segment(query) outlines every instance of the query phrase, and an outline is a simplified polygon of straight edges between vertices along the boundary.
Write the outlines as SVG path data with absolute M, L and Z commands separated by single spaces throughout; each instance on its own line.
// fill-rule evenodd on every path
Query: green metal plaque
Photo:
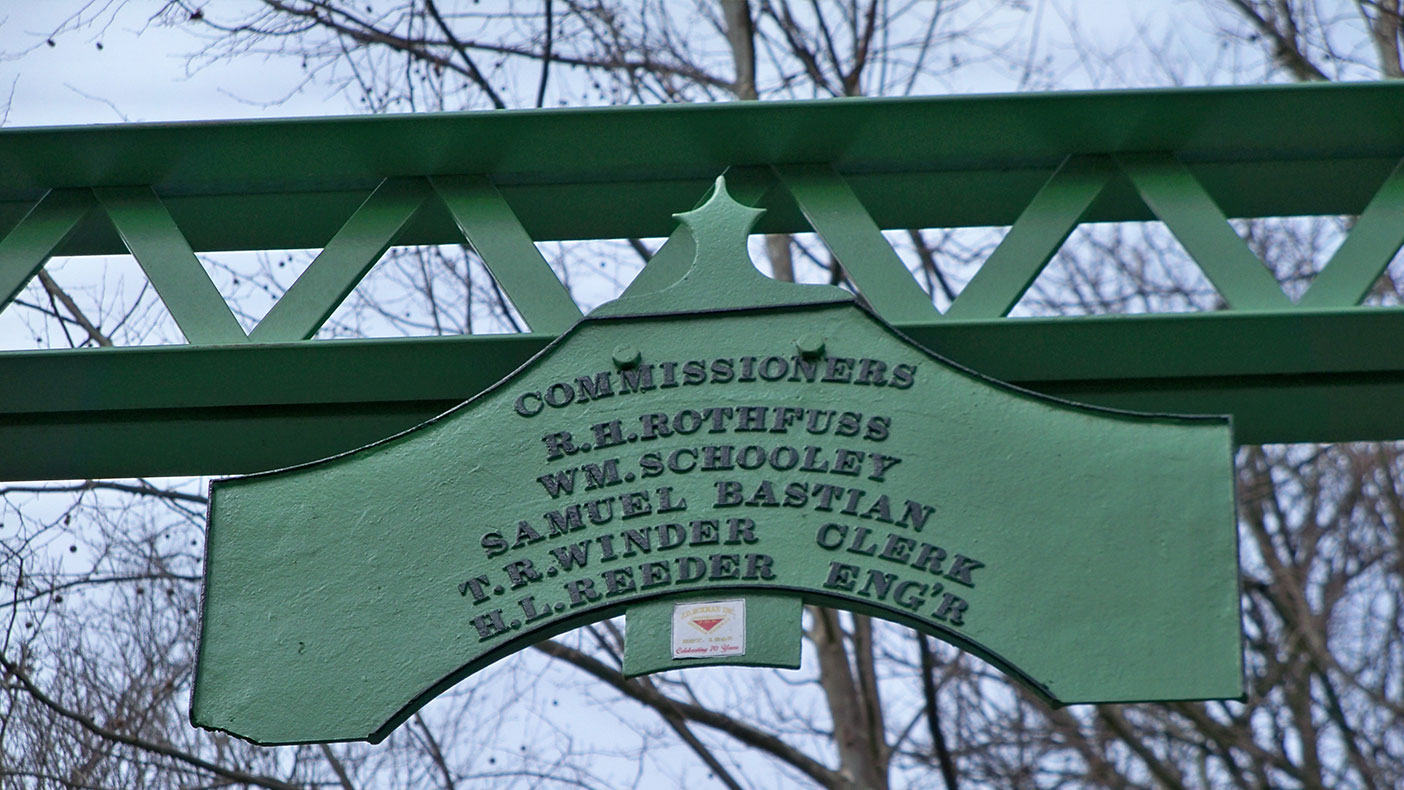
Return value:
M 451 412 L 398 436 L 322 462 L 213 483 L 202 634 L 192 721 L 265 744 L 381 738 L 430 698 L 483 666 L 553 634 L 627 611 L 630 673 L 717 663 L 796 664 L 800 601 L 849 609 L 910 625 L 976 653 L 1053 703 L 1228 698 L 1242 695 L 1231 432 L 1226 418 L 1128 414 L 1047 399 L 962 370 L 904 337 L 838 289 L 780 284 L 758 274 L 743 246 L 754 215 L 717 190 L 706 206 L 682 216 L 697 238 L 696 261 L 663 288 L 628 295 L 585 318 L 509 377 Z

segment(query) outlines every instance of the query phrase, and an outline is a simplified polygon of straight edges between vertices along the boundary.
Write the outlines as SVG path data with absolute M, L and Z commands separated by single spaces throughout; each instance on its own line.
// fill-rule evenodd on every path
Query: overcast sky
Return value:
M 159 0 L 42 0 L 0 0 L 0 109 L 8 106 L 4 126 L 23 126 L 339 114 L 353 111 L 347 102 L 324 85 L 298 89 L 302 74 L 294 60 L 249 56 L 192 70 L 188 55 L 201 47 L 193 26 L 170 27 L 151 23 L 150 16 L 164 4 Z M 1167 83 L 1143 54 L 1150 45 L 1175 40 L 1191 84 L 1197 81 L 1193 69 L 1203 59 L 1186 51 L 1210 39 L 1211 24 L 1200 2 L 1185 0 L 1033 0 L 1029 13 L 1010 15 L 1011 25 L 1038 25 L 1041 54 L 1059 59 L 1060 86 L 1080 88 Z M 85 29 L 52 38 L 54 46 L 45 43 L 66 18 L 85 5 L 114 7 Z M 1075 38 L 1096 42 L 1101 51 L 1114 54 L 1116 64 L 1086 62 L 1076 55 Z M 982 85 L 969 70 L 962 72 L 961 91 L 1007 90 L 1012 86 L 1006 78 L 993 77 Z
M 8 95 L 7 126 L 59 125 L 348 113 L 347 103 L 324 88 L 297 91 L 300 74 L 290 60 L 246 58 L 191 71 L 188 54 L 197 51 L 202 43 L 187 30 L 149 23 L 151 14 L 163 4 L 152 0 L 132 0 L 89 29 L 55 38 L 53 47 L 46 43 L 53 31 L 82 4 L 82 0 L 0 0 L 0 51 L 8 54 L 0 64 L 0 107 Z

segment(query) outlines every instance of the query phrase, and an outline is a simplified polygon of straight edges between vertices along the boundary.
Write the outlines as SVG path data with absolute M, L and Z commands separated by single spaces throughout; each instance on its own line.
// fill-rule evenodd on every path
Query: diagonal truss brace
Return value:
M 0 311 L 10 304 L 95 206 L 101 209 L 145 273 L 188 342 L 197 346 L 310 340 L 402 233 L 427 200 L 440 200 L 532 330 L 559 333 L 579 317 L 580 312 L 490 180 L 481 176 L 428 180 L 421 178 L 386 178 L 357 209 L 302 274 L 247 336 L 160 198 L 150 187 L 112 187 L 52 190 L 39 200 L 17 226 L 0 240 Z
M 66 190 L 51 190 L 40 200 L 10 233 L 0 240 L 0 310 L 11 303 L 40 270 L 51 255 L 77 227 L 93 206 L 93 198 L 87 190 L 70 189 Z
M 1040 189 L 998 246 L 960 293 L 945 314 L 948 319 L 978 319 L 1003 317 L 1009 313 L 1078 225 L 1115 172 L 1115 165 L 1104 157 L 1073 157 L 1069 156 Z
M 1298 303 L 1301 308 L 1351 307 L 1361 304 L 1404 244 L 1404 160 L 1400 161 L 1358 218 L 1344 241 L 1327 263 Z
M 256 342 L 284 342 L 311 338 L 393 243 L 405 226 L 419 209 L 426 196 L 425 185 L 419 179 L 387 179 L 379 185 L 269 311 L 249 336 Z

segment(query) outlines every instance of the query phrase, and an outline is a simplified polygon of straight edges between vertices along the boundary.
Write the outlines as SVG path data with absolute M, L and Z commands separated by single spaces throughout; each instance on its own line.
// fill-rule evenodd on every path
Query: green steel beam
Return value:
M 1346 238 L 1299 301 L 1300 306 L 1317 308 L 1354 306 L 1362 302 L 1404 243 L 1404 161 L 1402 159 L 1358 218 Z
M 50 256 L 133 252 L 192 346 L 0 353 L 0 480 L 250 472 L 324 457 L 405 429 L 476 393 L 526 361 L 578 315 L 533 243 L 547 240 L 671 236 L 626 293 L 655 293 L 683 274 L 692 248 L 672 214 L 698 204 L 724 170 L 737 197 L 768 209 L 755 233 L 818 231 L 879 312 L 921 343 L 983 373 L 1058 397 L 1143 411 L 1233 414 L 1239 443 L 1404 439 L 1404 309 L 1357 307 L 1400 246 L 1404 191 L 1404 83 L 592 109 L 0 131 L 0 295 L 12 297 Z M 1229 310 L 1198 314 L 1031 319 L 1002 318 L 1078 223 L 1162 218 L 1220 291 Z M 534 330 L 531 335 L 347 341 L 306 341 L 391 243 L 454 243 L 472 242 Z M 1359 221 L 1300 305 L 1293 305 L 1230 226 L 1227 217 L 1358 215 Z M 937 315 L 881 235 L 880 229 L 1012 225 L 1012 230 L 945 317 Z M 193 252 L 319 248 L 325 251 L 247 339 Z
M 995 250 L 967 284 L 945 314 L 948 319 L 998 318 L 1007 315 L 1084 217 L 1091 204 L 1102 192 L 1115 170 L 1111 162 L 1095 157 L 1069 157 L 1038 192 Z
M 547 334 L 332 341 L 216 347 L 193 346 L 6 353 L 0 356 L 0 380 L 44 383 L 0 389 L 0 479 L 44 479 L 238 473 L 281 467 L 342 452 L 404 429 L 448 409 L 506 375 L 553 339 Z M 1030 389 L 1087 403 L 1146 411 L 1231 414 L 1240 444 L 1404 438 L 1404 343 L 1363 343 L 1362 338 L 1404 337 L 1404 308 L 1279 314 L 1231 313 L 1099 317 L 1082 320 L 1012 319 L 898 325 L 903 332 L 965 366 Z
M 1118 162 L 1157 217 L 1163 221 L 1213 284 L 1231 309 L 1250 310 L 1267 310 L 1284 308 L 1289 305 L 1287 297 L 1271 273 L 1235 232 L 1218 206 L 1189 171 L 1173 155 L 1154 154 L 1118 157 Z
M 94 199 L 88 190 L 54 190 L 47 193 L 7 236 L 0 240 L 0 311 L 9 305 L 43 266 L 55 249 L 59 247 L 93 206 Z
M 49 188 L 148 185 L 158 192 L 195 251 L 321 248 L 384 177 L 487 174 L 534 240 L 661 237 L 673 232 L 672 212 L 693 202 L 723 169 L 741 165 L 828 164 L 841 174 L 880 228 L 1009 226 L 1068 155 L 1171 151 L 1230 217 L 1359 214 L 1404 153 L 1404 84 L 1381 83 L 896 99 L 867 99 L 256 121 L 0 130 L 0 230 L 12 227 Z M 1119 178 L 1089 207 L 1086 222 L 1154 219 L 1127 180 Z M 106 223 L 89 217 L 58 254 L 124 253 L 125 249 Z M 448 215 L 426 213 L 406 228 L 401 243 L 458 243 L 460 236 Z M 769 214 L 756 229 L 764 233 L 808 229 L 803 217 L 792 207 Z
M 276 303 L 250 334 L 250 339 L 259 342 L 279 342 L 310 339 L 399 236 L 429 194 L 429 185 L 420 179 L 387 179 L 376 188 Z
M 157 195 L 147 187 L 98 187 L 94 193 L 123 242 L 141 267 L 174 320 L 191 344 L 228 344 L 245 342 L 249 339 Z
M 935 311 L 929 296 L 923 292 L 842 177 L 827 165 L 776 167 L 776 173 L 794 198 L 811 226 L 833 253 L 859 292 L 875 311 L 894 322 L 927 320 L 935 316 Z
M 484 177 L 433 178 L 433 186 L 466 238 L 481 257 L 485 266 L 504 291 L 532 331 L 562 333 L 580 317 L 580 311 L 491 181 Z

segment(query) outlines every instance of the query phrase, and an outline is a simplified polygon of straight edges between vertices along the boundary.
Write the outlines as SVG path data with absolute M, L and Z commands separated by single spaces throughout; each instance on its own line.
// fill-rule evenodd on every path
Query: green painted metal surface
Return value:
M 1397 166 L 1358 217 L 1351 232 L 1297 304 L 1303 307 L 1360 304 L 1385 271 L 1389 263 L 1404 244 L 1404 167 Z
M 922 291 L 842 177 L 829 166 L 781 166 L 775 171 L 791 193 L 810 225 L 832 251 L 848 276 L 872 308 L 892 321 L 918 321 L 931 319 L 936 315 L 929 296 Z
M 1227 217 L 1182 162 L 1169 154 L 1154 155 L 1125 155 L 1117 157 L 1121 168 L 1131 180 L 1147 204 L 1174 234 L 1212 283 L 1230 308 L 1245 310 L 1285 309 L 1290 303 L 1276 280 L 1227 222 Z
M 1069 157 L 1032 199 L 1000 244 L 967 284 L 945 313 L 946 319 L 995 318 L 1006 316 L 1075 229 L 1115 172 L 1111 162 L 1095 157 Z
M 93 199 L 90 193 L 80 190 L 54 190 L 47 193 L 0 242 L 0 306 L 12 302 L 28 281 L 35 276 L 55 250 L 62 244 L 92 207 Z
M 0 131 L 0 294 L 8 304 L 50 255 L 134 252 L 191 346 L 0 353 L 0 380 L 37 383 L 0 389 L 0 480 L 250 472 L 310 461 L 410 427 L 478 392 L 531 357 L 575 319 L 577 311 L 532 242 L 672 235 L 625 295 L 644 294 L 679 279 L 692 257 L 692 239 L 675 229 L 670 212 L 696 204 L 723 170 L 744 202 L 767 209 L 755 232 L 818 231 L 879 314 L 932 349 L 981 372 L 1049 395 L 1138 410 L 1232 414 L 1238 443 L 1404 439 L 1404 362 L 1394 341 L 1404 317 L 1399 308 L 1359 307 L 1399 247 L 1400 161 L 1404 159 L 1404 83 L 683 106 Z M 1222 295 L 1226 310 L 1210 313 L 1103 318 L 1003 319 L 1070 231 L 1083 222 L 1164 219 Z M 535 333 L 527 337 L 307 342 L 389 244 L 471 243 Z M 920 301 L 920 289 L 877 230 L 1012 224 L 1012 230 L 944 316 Z M 1361 214 L 1342 246 L 1298 304 L 1291 303 L 1224 218 Z M 324 252 L 247 339 L 191 252 L 324 248 Z
M 550 343 L 551 335 L 526 335 L 331 341 L 221 347 L 169 347 L 14 353 L 2 358 L 7 379 L 33 385 L 0 388 L 0 478 L 13 480 L 196 474 L 248 473 L 317 460 L 413 427 L 489 387 Z M 1371 440 L 1404 435 L 1404 344 L 1369 340 L 1404 336 L 1404 311 L 1391 310 L 1303 311 L 1291 317 L 1230 312 L 1189 315 L 1111 316 L 1089 320 L 1023 319 L 898 325 L 900 331 L 952 360 L 1023 388 L 1079 402 L 1140 411 L 1233 415 L 1237 443 Z
M 490 180 L 480 176 L 469 178 L 440 178 L 432 180 L 435 188 L 466 238 L 479 253 L 494 278 L 533 331 L 560 333 L 580 318 L 580 311 Z
M 852 302 L 853 295 L 832 285 L 800 289 L 762 275 L 750 262 L 747 244 L 748 235 L 765 211 L 737 203 L 724 188 L 725 177 L 719 177 L 705 202 L 695 210 L 674 215 L 693 239 L 691 264 L 684 270 L 672 265 L 663 275 L 648 278 L 651 289 L 632 288 L 615 301 L 601 306 L 591 313 L 592 318 L 656 315 L 746 308 L 758 305 L 787 306 Z M 744 261 L 748 265 L 728 266 L 698 266 L 697 261 Z
M 419 179 L 387 179 L 378 186 L 278 301 L 250 334 L 251 339 L 262 343 L 310 339 L 399 236 L 423 203 L 428 193 L 428 185 Z
M 92 190 L 98 201 L 185 336 L 190 343 L 213 345 L 243 343 L 248 339 L 229 307 L 201 265 L 159 198 L 151 189 L 142 187 L 103 187 Z
M 1248 87 L 640 107 L 0 130 L 0 227 L 10 227 L 49 188 L 149 184 L 162 196 L 197 251 L 321 247 L 384 177 L 489 174 L 532 238 L 539 240 L 667 236 L 674 228 L 669 214 L 693 201 L 727 166 L 831 163 L 881 228 L 1006 225 L 1014 222 L 1032 197 L 1069 154 L 1174 152 L 1229 217 L 1359 213 L 1404 153 L 1404 86 L 1378 81 L 1369 84 Z M 1094 203 L 1087 221 L 1145 220 L 1154 217 L 1127 182 L 1121 181 Z M 125 249 L 110 229 L 87 223 L 62 254 L 120 253 Z M 405 243 L 457 242 L 451 218 L 438 216 L 407 228 Z M 766 215 L 761 233 L 807 228 L 794 207 Z
M 1225 418 L 1134 415 L 1056 401 L 982 377 L 935 356 L 832 288 L 760 283 L 741 242 L 755 212 L 733 207 L 719 190 L 702 208 L 680 216 L 699 237 L 697 262 L 675 282 L 597 310 L 496 386 L 428 424 L 354 452 L 292 469 L 217 481 L 212 486 L 202 631 L 191 720 L 263 743 L 382 738 L 426 701 L 469 673 L 545 637 L 628 609 L 681 597 L 729 599 L 760 593 L 860 611 L 910 625 L 979 654 L 1054 703 L 1239 697 L 1242 693 L 1231 434 Z M 632 669 L 658 669 L 659 634 L 631 629 L 626 639 L 646 639 Z

